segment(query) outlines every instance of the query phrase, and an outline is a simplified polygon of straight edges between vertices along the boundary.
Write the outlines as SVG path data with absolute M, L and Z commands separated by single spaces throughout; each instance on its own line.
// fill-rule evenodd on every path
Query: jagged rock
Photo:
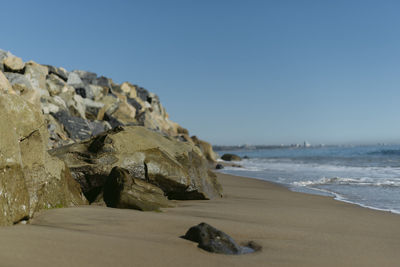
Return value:
M 7 58 L 10 54 L 11 56 L 11 53 L 0 49 L 0 71 L 4 72 L 4 67 L 3 62 L 5 58 Z
M 21 58 L 12 55 L 7 57 L 3 60 L 4 70 L 12 72 L 20 72 L 24 69 L 25 65 Z
M 58 110 L 60 111 L 51 114 L 57 121 L 63 125 L 65 130 L 68 134 L 71 139 L 78 141 L 87 139 L 93 136 L 101 133 L 107 130 L 102 122 L 94 121 L 89 121 L 79 117 L 74 117 L 70 115 L 67 111 L 63 110 Z
M 39 92 L 34 89 L 33 86 L 28 78 L 24 75 L 17 73 L 13 73 L 7 72 L 5 74 L 15 92 L 21 96 L 26 100 L 31 103 L 37 106 L 39 106 L 40 102 L 40 97 Z
M 68 206 L 86 203 L 79 186 L 72 178 L 69 171 L 64 162 L 49 155 L 46 150 L 48 139 L 46 127 L 40 109 L 27 102 L 21 96 L 0 94 L 0 119 L 4 125 L 0 129 L 0 169 L 4 170 L 0 174 L 0 215 L 0 224 L 8 225 L 30 217 L 37 211 L 41 209 L 59 206 Z
M 46 78 L 48 74 L 48 68 L 45 66 L 36 63 L 32 61 L 30 61 L 25 64 L 25 72 L 24 74 L 32 84 L 34 90 L 38 92 L 40 96 L 44 95 L 48 96 L 49 94 L 47 90 L 46 79 Z
M 96 81 L 97 77 L 97 74 L 95 73 L 90 72 L 86 71 L 78 70 L 74 70 L 73 73 L 76 73 L 80 78 L 84 84 L 92 84 Z
M 119 208 L 136 209 L 144 211 L 158 210 L 162 207 L 168 207 L 172 206 L 165 196 L 163 191 L 159 188 L 139 178 L 133 177 L 128 170 L 118 167 L 114 167 L 105 182 L 103 193 L 104 200 L 108 207 Z
M 58 76 L 58 75 L 51 73 L 52 74 L 48 75 L 46 81 L 47 89 L 49 92 L 50 96 L 55 96 L 60 94 L 66 86 L 67 85 L 65 81 Z
M 15 92 L 12 87 L 10 83 L 2 71 L 0 71 L 0 92 L 7 93 L 15 94 Z
M 67 83 L 68 84 L 74 86 L 83 86 L 83 82 L 78 74 L 74 72 L 70 72 L 68 76 Z
M 63 68 L 62 67 L 58 68 L 50 65 L 46 65 L 48 68 L 49 74 L 54 74 L 56 75 L 64 81 L 66 82 L 68 79 L 68 75 L 69 75 L 68 71 L 67 71 Z
M 107 89 L 107 91 L 111 89 L 112 87 L 112 80 L 106 77 L 102 76 L 99 77 L 93 82 L 95 86 L 96 85 L 102 87 L 106 89 Z
M 139 126 L 131 126 L 122 128 L 118 128 L 87 141 L 52 150 L 51 154 L 56 156 L 65 161 L 69 167 L 75 179 L 80 183 L 85 194 L 91 202 L 96 199 L 99 189 L 103 187 L 105 181 L 112 169 L 116 166 L 132 171 L 137 170 L 144 170 L 141 172 L 135 171 L 135 178 L 140 178 L 160 188 L 169 199 L 207 199 L 222 196 L 222 189 L 214 174 L 208 170 L 208 162 L 203 156 L 199 148 L 191 144 L 181 142 Z
M 241 246 L 236 243 L 230 236 L 206 223 L 203 222 L 198 225 L 191 227 L 182 238 L 199 243 L 198 247 L 210 252 L 222 254 L 227 254 L 231 255 L 244 254 L 251 253 L 261 249 L 261 246 L 252 241 L 247 244 L 249 246 Z
M 222 160 L 229 161 L 241 161 L 241 158 L 238 156 L 234 154 L 232 154 L 226 153 L 228 154 L 224 154 L 221 158 Z
M 203 153 L 207 160 L 211 162 L 216 162 L 217 158 L 218 160 L 218 155 L 213 151 L 212 146 L 211 144 L 205 141 L 199 139 L 195 136 L 192 136 L 191 138 L 196 146 L 198 146 Z

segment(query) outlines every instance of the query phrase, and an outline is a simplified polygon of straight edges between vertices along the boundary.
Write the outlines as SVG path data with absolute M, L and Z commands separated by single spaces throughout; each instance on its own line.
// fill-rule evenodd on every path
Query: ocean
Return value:
M 294 191 L 331 196 L 338 200 L 353 203 L 364 207 L 392 212 L 400 214 L 400 145 L 384 145 L 380 146 L 340 146 L 297 148 L 281 148 L 269 149 L 217 151 L 218 154 L 231 153 L 250 158 L 237 162 L 243 167 L 226 167 L 220 171 L 224 173 L 255 178 L 281 184 Z

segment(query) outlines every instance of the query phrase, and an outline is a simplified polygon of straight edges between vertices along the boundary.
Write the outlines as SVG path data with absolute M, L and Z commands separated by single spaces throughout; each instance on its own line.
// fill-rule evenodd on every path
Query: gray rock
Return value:
M 38 91 L 39 95 L 49 95 L 48 90 L 47 92 L 46 78 L 48 74 L 48 70 L 46 66 L 41 65 L 31 61 L 26 63 L 25 67 L 25 71 L 24 75 L 29 79 L 33 87 L 36 91 Z
M 85 84 L 93 84 L 94 82 L 97 78 L 97 74 L 95 73 L 90 72 L 86 71 L 78 70 L 74 70 L 73 73 L 76 73 L 80 78 L 83 82 Z
M 66 81 L 68 80 L 68 77 L 69 73 L 65 69 L 60 67 L 60 68 L 55 67 L 50 65 L 45 65 L 48 67 L 49 73 L 50 74 L 54 74 L 56 75 L 63 80 Z
M 137 96 L 143 100 L 143 101 L 147 101 L 148 100 L 149 92 L 145 89 L 141 87 L 136 87 L 137 92 Z
M 13 87 L 15 89 L 14 87 L 17 86 L 21 88 L 16 91 L 27 90 L 33 90 L 33 87 L 30 81 L 27 77 L 22 74 L 16 73 L 6 72 L 4 73 L 10 83 Z
M 69 73 L 67 81 L 67 84 L 74 86 L 83 86 L 83 82 L 78 74 L 74 72 L 70 72 L 72 73 Z
M 99 77 L 95 80 L 94 80 L 93 84 L 96 85 L 100 86 L 104 88 L 111 89 L 112 87 L 112 80 L 106 77 L 102 76 Z
M 236 243 L 230 236 L 206 223 L 203 222 L 196 226 L 191 227 L 182 238 L 199 243 L 198 247 L 210 252 L 222 254 L 227 254 L 231 255 L 244 254 L 251 253 L 261 249 L 261 246 L 260 246 L 254 242 L 250 242 L 245 246 L 241 246 Z
M 75 117 L 71 116 L 66 110 L 61 110 L 55 113 L 51 113 L 52 116 L 63 125 L 66 132 L 68 133 L 69 137 L 75 140 L 83 140 L 88 139 L 93 136 L 105 131 L 106 130 L 104 126 L 101 122 L 92 121 L 88 121 L 84 119 L 79 117 Z

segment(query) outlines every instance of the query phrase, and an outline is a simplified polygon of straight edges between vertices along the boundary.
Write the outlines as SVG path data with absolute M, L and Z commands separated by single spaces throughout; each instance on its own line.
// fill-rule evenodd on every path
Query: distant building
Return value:
M 306 141 L 304 141 L 304 143 L 303 147 L 308 148 L 306 147 L 311 147 L 311 144 Z

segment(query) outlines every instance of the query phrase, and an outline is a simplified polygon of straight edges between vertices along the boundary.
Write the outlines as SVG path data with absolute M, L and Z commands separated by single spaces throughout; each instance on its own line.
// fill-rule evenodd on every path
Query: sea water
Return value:
M 332 196 L 338 200 L 357 204 L 365 207 L 393 212 L 400 213 L 400 145 L 385 146 L 341 146 L 298 148 L 283 148 L 252 150 L 218 151 L 220 155 L 227 153 L 233 153 L 243 157 L 250 157 L 239 162 L 242 168 L 234 167 L 225 167 L 221 172 L 234 175 L 245 176 L 269 181 L 285 185 L 294 191 Z

